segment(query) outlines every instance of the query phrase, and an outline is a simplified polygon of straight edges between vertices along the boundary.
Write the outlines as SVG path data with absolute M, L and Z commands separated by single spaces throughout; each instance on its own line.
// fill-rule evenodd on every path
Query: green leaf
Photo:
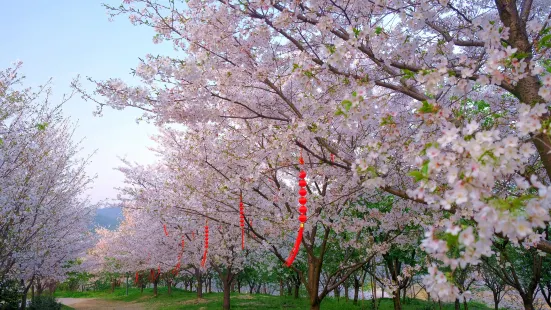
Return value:
M 347 112 L 351 109 L 352 105 L 352 102 L 349 100 L 343 100 L 341 103 L 344 108 L 346 111 Z
M 376 27 L 375 31 L 376 35 L 379 35 L 385 30 L 381 27 Z
M 425 175 L 420 171 L 412 171 L 408 173 L 408 175 L 413 177 L 416 183 L 417 182 L 418 182 L 424 179 L 425 179 Z

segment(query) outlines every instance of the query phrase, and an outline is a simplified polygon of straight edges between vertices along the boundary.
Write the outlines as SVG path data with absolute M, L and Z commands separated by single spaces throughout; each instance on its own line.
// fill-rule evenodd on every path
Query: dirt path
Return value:
M 105 300 L 101 299 L 87 298 L 58 298 L 58 301 L 65 305 L 69 306 L 77 310 L 116 310 L 120 309 L 127 310 L 146 310 L 143 306 L 139 304 L 126 302 Z

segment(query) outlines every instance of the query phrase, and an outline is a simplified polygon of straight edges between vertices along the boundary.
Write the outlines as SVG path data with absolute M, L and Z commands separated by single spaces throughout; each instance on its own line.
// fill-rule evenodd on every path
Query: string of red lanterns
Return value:
M 178 261 L 176 266 L 173 271 L 173 274 L 176 275 L 179 273 L 181 266 L 181 259 L 183 254 L 185 243 L 185 235 L 182 235 L 181 244 L 181 250 L 178 256 Z
M 244 229 L 245 223 L 244 206 L 242 198 L 242 193 L 240 193 L 240 218 L 241 236 L 242 250 L 246 249 L 245 248 L 245 242 Z
M 306 195 L 308 194 L 306 189 L 307 183 L 305 179 L 307 174 L 302 168 L 299 173 L 299 181 L 298 183 L 300 188 L 299 191 L 300 199 L 299 197 L 298 201 L 300 205 L 298 210 L 300 214 L 299 217 L 300 225 L 296 239 L 293 247 L 285 263 L 286 267 L 290 267 L 294 261 L 299 251 L 304 229 L 304 224 L 307 220 L 307 209 L 306 205 L 307 201 Z M 304 164 L 304 160 L 302 156 L 302 150 L 299 159 L 299 163 L 302 167 Z
M 201 266 L 204 267 L 206 262 L 208 250 L 208 239 L 209 233 L 208 220 L 206 220 L 205 231 L 205 247 L 204 252 L 201 263 Z
M 165 235 L 168 237 L 169 234 L 168 233 L 167 229 L 166 224 L 163 224 L 163 227 Z

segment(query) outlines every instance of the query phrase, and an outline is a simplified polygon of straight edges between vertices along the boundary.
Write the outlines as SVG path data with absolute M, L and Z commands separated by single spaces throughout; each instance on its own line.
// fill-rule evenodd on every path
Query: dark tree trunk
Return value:
M 208 279 L 208 293 L 212 293 L 212 279 L 210 276 Z
M 158 278 L 154 280 L 153 287 L 153 292 L 155 297 L 159 296 L 158 295 L 158 280 L 159 282 Z
M 223 281 L 223 309 L 225 310 L 229 310 L 230 308 L 230 294 L 231 290 L 230 283 L 227 283 L 227 281 Z
M 334 290 L 334 292 L 335 298 L 340 299 L 340 287 L 336 287 Z
M 534 310 L 533 301 L 531 298 L 523 298 L 523 305 L 525 310 Z
M 394 290 L 393 299 L 394 309 L 397 310 L 402 310 L 402 308 L 400 296 L 400 289 L 398 288 L 395 292 Z
M 464 298 L 463 304 L 464 306 L 464 310 L 468 310 L 468 303 L 466 299 Z
M 354 295 L 353 304 L 356 305 L 358 304 L 358 300 L 359 294 L 360 284 L 359 279 L 355 278 L 354 279 Z
M 44 286 L 40 280 L 41 279 L 37 279 L 37 296 L 41 296 L 44 290 Z
M 345 301 L 348 301 L 349 299 L 349 285 L 347 284 L 345 284 L 344 287 Z
M 195 268 L 195 274 L 197 285 L 196 290 L 198 299 L 203 297 L 202 278 L 201 270 L 199 268 Z
M 492 291 L 494 303 L 494 308 L 495 310 L 499 310 L 499 296 L 497 292 L 493 291 Z
M 456 299 L 454 305 L 455 310 L 461 310 L 460 307 L 460 303 L 459 299 Z
M 294 298 L 297 299 L 299 298 L 299 293 L 300 285 L 300 281 L 299 283 L 295 283 L 294 288 Z
M 318 294 L 319 288 L 319 281 L 321 270 L 322 265 L 322 261 L 315 257 L 308 256 L 308 286 L 307 291 L 309 295 L 310 307 L 311 310 L 316 310 L 320 308 L 321 301 Z
M 172 282 L 169 278 L 167 281 L 168 295 L 170 296 L 172 292 Z
M 284 296 L 284 288 L 283 281 L 281 278 L 279 282 L 280 286 L 280 294 L 278 295 L 283 296 Z
M 28 286 L 25 286 L 24 283 L 23 279 L 22 281 L 22 285 L 24 285 L 24 289 L 22 293 L 21 305 L 20 309 L 23 310 L 25 310 L 26 309 L 27 297 L 28 292 L 31 286 L 33 281 L 34 281 L 34 278 L 33 278 Z

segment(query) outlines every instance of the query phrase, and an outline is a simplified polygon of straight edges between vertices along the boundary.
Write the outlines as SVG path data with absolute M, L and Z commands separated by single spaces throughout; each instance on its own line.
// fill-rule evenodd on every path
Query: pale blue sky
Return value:
M 103 79 L 118 77 L 128 81 L 136 81 L 129 73 L 138 63 L 138 58 L 148 53 L 157 54 L 175 54 L 170 44 L 156 45 L 152 43 L 153 29 L 131 25 L 126 16 L 120 16 L 110 23 L 105 9 L 101 6 L 102 2 L 119 5 L 123 0 L 19 0 L 15 1 L 3 1 L 0 11 L 0 29 L 2 29 L 2 48 L 0 48 L 0 68 L 5 68 L 16 60 L 24 61 L 23 72 L 27 77 L 26 86 L 42 84 L 52 76 L 55 96 L 59 99 L 63 93 L 70 93 L 70 81 L 78 74 Z M 64 112 L 74 121 L 78 121 L 79 126 L 76 132 L 76 139 L 86 138 L 82 143 L 85 154 L 98 150 L 88 169 L 89 174 L 97 174 L 98 177 L 90 194 L 93 201 L 115 198 L 116 194 L 114 187 L 121 185 L 123 178 L 121 173 L 112 169 L 120 165 L 119 156 L 141 163 L 152 163 L 156 156 L 146 148 L 154 145 L 149 138 L 156 131 L 153 125 L 143 123 L 137 124 L 135 120 L 141 114 L 136 110 L 128 110 L 118 111 L 105 108 L 103 117 L 94 117 L 92 113 L 96 106 L 90 102 L 85 102 L 77 96 L 65 105 Z

